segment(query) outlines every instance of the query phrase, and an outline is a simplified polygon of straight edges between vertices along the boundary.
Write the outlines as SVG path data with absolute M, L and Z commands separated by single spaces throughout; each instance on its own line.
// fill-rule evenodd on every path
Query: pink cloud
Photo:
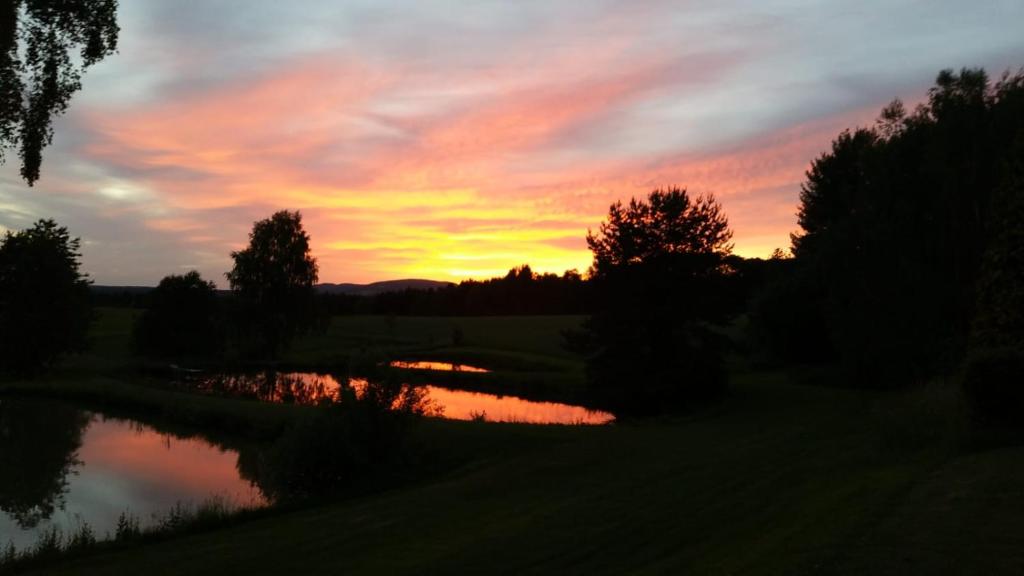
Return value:
M 709 55 L 690 59 L 685 67 L 656 55 L 630 66 L 623 47 L 611 45 L 593 53 L 569 52 L 544 61 L 543 69 L 521 77 L 502 65 L 521 64 L 517 56 L 486 71 L 439 78 L 428 71 L 394 69 L 343 58 L 322 56 L 297 63 L 285 70 L 125 111 L 91 110 L 85 119 L 95 136 L 82 150 L 87 157 L 121 171 L 159 200 L 162 210 L 142 218 L 149 230 L 177 234 L 184 243 L 225 254 L 244 243 L 254 207 L 302 209 L 325 281 L 359 281 L 410 276 L 450 279 L 491 274 L 528 261 L 539 271 L 585 270 L 591 260 L 582 240 L 588 227 L 596 227 L 612 201 L 644 194 L 657 186 L 681 185 L 696 193 L 713 193 L 724 203 L 735 229 L 738 253 L 765 256 L 773 247 L 787 245 L 802 172 L 838 131 L 868 116 L 863 110 L 792 126 L 712 152 L 640 157 L 628 153 L 552 161 L 561 146 L 579 130 L 617 115 L 670 85 L 712 83 L 738 61 L 735 56 Z M 432 98 L 429 94 L 447 85 L 455 96 Z

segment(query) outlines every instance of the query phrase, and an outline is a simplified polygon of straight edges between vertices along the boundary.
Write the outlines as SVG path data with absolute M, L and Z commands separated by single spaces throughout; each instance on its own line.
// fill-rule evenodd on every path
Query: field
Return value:
M 428 420 L 420 426 L 420 438 L 439 464 L 414 482 L 379 493 L 331 501 L 255 519 L 227 529 L 112 550 L 45 568 L 45 574 L 345 574 L 501 573 L 644 574 L 1020 574 L 1024 568 L 1024 448 L 1010 443 L 980 443 L 968 434 L 956 389 L 944 384 L 896 394 L 830 388 L 826 376 L 750 370 L 736 365 L 731 394 L 723 403 L 683 417 L 600 427 L 533 426 Z M 582 364 L 559 347 L 558 331 L 578 324 L 580 318 L 356 318 L 338 318 L 327 333 L 298 343 L 289 362 L 320 364 L 345 351 L 370 348 L 408 355 L 480 362 L 497 369 L 496 382 L 517 378 L 516 358 L 527 368 L 517 373 L 553 390 L 582 384 Z M 76 396 L 88 401 L 134 404 L 165 418 L 229 418 L 271 430 L 279 419 L 302 416 L 289 408 L 192 397 L 133 386 L 123 364 L 130 321 L 123 311 L 107 311 L 98 329 L 96 353 L 73 361 L 65 372 L 38 386 L 38 392 Z M 0 384 L 0 392 L 29 391 L 34 384 Z M 464 345 L 451 347 L 452 326 L 461 328 Z

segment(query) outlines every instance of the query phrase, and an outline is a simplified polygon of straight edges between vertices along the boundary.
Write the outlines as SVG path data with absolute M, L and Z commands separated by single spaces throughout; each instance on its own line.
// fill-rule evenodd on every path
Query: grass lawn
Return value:
M 737 372 L 729 399 L 687 417 L 601 427 L 533 426 L 428 420 L 420 429 L 420 441 L 450 466 L 413 483 L 388 491 L 264 517 L 231 528 L 115 550 L 46 567 L 45 574 L 429 574 L 469 573 L 530 574 L 1021 574 L 1024 569 L 1024 448 L 1014 445 L 981 450 L 966 448 L 957 423 L 955 395 L 929 389 L 894 395 L 797 384 L 785 373 Z M 573 319 L 424 319 L 348 318 L 334 324 L 328 336 L 296 353 L 322 354 L 331 349 L 330 337 L 349 347 L 364 328 L 372 338 L 417 348 L 433 336 L 436 345 L 454 322 L 462 323 L 467 346 L 500 354 L 524 354 L 571 364 L 550 332 Z

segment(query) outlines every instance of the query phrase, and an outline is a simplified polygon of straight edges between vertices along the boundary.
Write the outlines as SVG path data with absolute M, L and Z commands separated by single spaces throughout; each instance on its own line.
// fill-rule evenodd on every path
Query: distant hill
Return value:
M 345 283 L 337 284 L 327 283 L 319 284 L 315 287 L 320 293 L 368 296 L 388 292 L 403 291 L 409 289 L 418 290 L 441 289 L 453 284 L 448 282 L 419 279 L 403 279 L 361 284 Z

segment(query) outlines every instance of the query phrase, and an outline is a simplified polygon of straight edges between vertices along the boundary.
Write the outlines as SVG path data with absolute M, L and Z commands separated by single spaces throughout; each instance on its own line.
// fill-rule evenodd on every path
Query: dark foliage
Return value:
M 974 406 L 977 419 L 994 424 L 1021 424 L 1024 413 L 1024 155 L 1017 155 L 1013 174 L 1005 186 L 1000 189 L 990 242 L 983 258 L 976 286 L 977 296 L 976 309 L 963 376 L 965 389 Z
M 835 140 L 831 150 L 813 162 L 802 190 L 799 223 L 803 231 L 793 238 L 796 269 L 785 291 L 804 301 L 806 318 L 791 325 L 795 331 L 825 326 L 815 337 L 830 344 L 852 382 L 862 386 L 888 386 L 923 380 L 956 368 L 965 352 L 977 300 L 975 291 L 983 256 L 990 244 L 999 195 L 1024 142 L 1024 75 L 1008 76 L 992 85 L 983 70 L 963 70 L 958 74 L 942 71 L 924 103 L 909 116 L 898 101 L 885 108 L 875 128 L 844 132 Z M 806 350 L 808 357 L 823 351 Z
M 62 355 L 85 349 L 88 326 L 92 319 L 88 280 L 79 270 L 79 240 L 71 238 L 66 228 L 60 227 L 52 220 L 40 220 L 33 227 L 16 233 L 7 232 L 0 244 L 0 371 L 19 373 L 32 373 L 46 368 Z
M 30 186 L 39 178 L 43 149 L 53 138 L 52 118 L 66 110 L 72 96 L 81 86 L 81 71 L 116 51 L 119 28 L 116 21 L 117 0 L 4 0 L 0 5 L 0 162 L 4 161 L 3 150 L 17 146 L 22 163 L 21 175 Z
M 620 202 L 611 206 L 607 222 L 603 223 L 597 234 L 588 234 L 587 241 L 595 256 L 592 276 L 598 296 L 598 309 L 587 324 L 585 334 L 567 334 L 570 346 L 590 349 L 587 364 L 588 383 L 595 402 L 623 414 L 642 415 L 681 409 L 722 394 L 727 380 L 721 364 L 721 344 L 708 325 L 724 320 L 729 308 L 727 258 L 731 249 L 729 225 L 717 202 L 711 197 L 691 200 L 685 190 L 653 191 L 646 201 L 633 199 L 626 208 Z
M 187 358 L 217 357 L 223 352 L 224 338 L 220 301 L 213 283 L 203 280 L 198 271 L 191 271 L 183 275 L 170 275 L 162 279 L 157 288 L 147 294 L 148 308 L 139 317 L 134 328 L 134 346 L 137 353 L 158 357 Z
M 345 383 L 337 400 L 323 402 L 314 415 L 295 424 L 266 453 L 260 465 L 259 484 L 266 495 L 279 501 L 297 500 L 312 497 L 336 495 L 351 490 L 366 490 L 385 483 L 403 472 L 413 456 L 410 440 L 410 431 L 417 418 L 423 415 L 427 408 L 421 389 L 382 376 L 353 382 L 340 376 L 337 381 Z
M 588 232 L 587 243 L 594 256 L 592 276 L 604 277 L 633 264 L 642 264 L 674 254 L 714 254 L 724 258 L 731 250 L 731 234 L 726 217 L 713 197 L 698 196 L 694 201 L 684 189 L 674 188 L 666 190 L 655 190 L 644 200 L 631 199 L 627 207 L 618 201 L 610 207 L 607 221 L 602 223 L 597 234 Z
M 226 274 L 235 298 L 231 312 L 235 340 L 245 354 L 272 358 L 289 345 L 296 336 L 316 327 L 318 318 L 314 288 L 318 275 L 317 263 L 310 253 L 309 237 L 303 228 L 300 212 L 279 211 L 269 218 L 254 223 L 247 249 L 231 253 L 235 267 Z
M 828 332 L 822 307 L 821 290 L 812 280 L 804 277 L 793 259 L 772 259 L 765 262 L 767 268 L 757 280 L 748 286 L 748 308 L 750 332 L 755 359 L 761 362 L 799 364 L 811 364 L 835 359 L 834 347 L 827 336 Z

